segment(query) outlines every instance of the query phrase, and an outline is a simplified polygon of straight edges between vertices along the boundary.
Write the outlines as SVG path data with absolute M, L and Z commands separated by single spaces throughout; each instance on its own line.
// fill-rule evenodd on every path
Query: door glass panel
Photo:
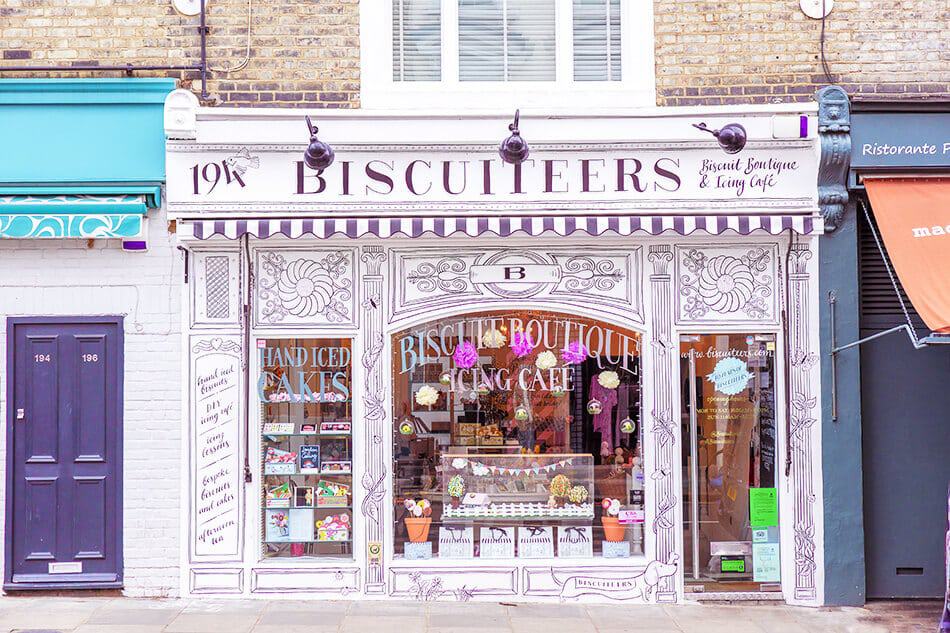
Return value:
M 756 591 L 780 589 L 778 507 L 776 481 L 775 356 L 775 335 L 735 334 L 707 334 L 681 336 L 682 415 L 684 507 L 685 578 L 694 591 Z

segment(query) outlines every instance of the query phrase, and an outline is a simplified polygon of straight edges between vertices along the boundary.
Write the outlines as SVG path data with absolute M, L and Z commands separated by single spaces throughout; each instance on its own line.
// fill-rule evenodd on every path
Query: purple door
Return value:
M 121 317 L 65 318 L 8 318 L 7 470 L 5 590 L 49 588 L 91 588 L 118 587 L 122 585 L 121 498 L 122 454 L 121 430 L 123 341 Z

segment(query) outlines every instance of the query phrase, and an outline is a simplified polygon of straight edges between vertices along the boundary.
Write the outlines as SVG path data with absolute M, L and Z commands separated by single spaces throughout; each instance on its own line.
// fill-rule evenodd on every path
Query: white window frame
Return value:
M 597 109 L 597 102 L 604 108 L 629 107 L 652 107 L 656 105 L 655 82 L 653 0 L 621 0 L 621 81 L 575 81 L 573 77 L 573 23 L 572 0 L 556 0 L 556 81 L 488 82 L 460 82 L 458 56 L 458 0 L 441 0 L 442 16 L 442 79 L 438 81 L 393 82 L 392 0 L 360 0 L 361 80 L 361 107 L 369 109 L 456 110 L 512 110 L 522 108 L 551 110 Z

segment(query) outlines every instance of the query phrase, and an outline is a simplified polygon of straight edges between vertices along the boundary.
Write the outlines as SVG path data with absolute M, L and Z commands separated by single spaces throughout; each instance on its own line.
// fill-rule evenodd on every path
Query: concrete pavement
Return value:
M 844 608 L 810 609 L 781 606 L 691 604 L 671 606 L 578 605 L 574 604 L 522 605 L 476 602 L 435 602 L 423 603 L 367 601 L 213 600 L 158 600 L 112 597 L 16 596 L 0 597 L 0 633 L 35 631 L 70 633 L 500 633 L 914 633 L 935 630 L 939 606 L 935 601 L 912 608 L 889 608 L 885 602 L 872 605 L 870 609 Z

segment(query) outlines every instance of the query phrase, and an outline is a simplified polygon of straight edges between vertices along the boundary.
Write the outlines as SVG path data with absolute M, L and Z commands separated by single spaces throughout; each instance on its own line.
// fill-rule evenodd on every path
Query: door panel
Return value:
M 121 587 L 121 384 L 122 332 L 120 319 L 61 320 L 60 319 L 9 319 L 8 364 L 9 368 L 8 471 L 6 590 L 52 587 Z
M 901 333 L 871 341 L 861 346 L 862 413 L 865 535 L 868 598 L 895 598 L 942 597 L 946 589 L 944 554 L 947 519 L 946 496 L 950 472 L 950 427 L 950 390 L 946 387 L 950 374 L 950 348 L 940 346 L 915 350 Z M 877 330 L 862 330 L 863 337 Z

